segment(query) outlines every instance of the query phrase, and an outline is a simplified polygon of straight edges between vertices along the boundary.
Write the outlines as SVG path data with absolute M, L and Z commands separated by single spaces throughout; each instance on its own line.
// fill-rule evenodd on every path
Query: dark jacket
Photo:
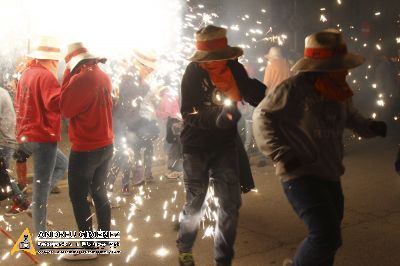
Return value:
M 181 89 L 182 94 L 181 107 L 181 112 L 184 122 L 184 127 L 181 136 L 181 141 L 184 153 L 205 152 L 210 150 L 223 149 L 227 147 L 235 145 L 235 141 L 237 134 L 237 128 L 225 129 L 221 129 L 216 126 L 216 120 L 222 109 L 224 96 L 212 83 L 207 72 L 200 67 L 196 62 L 191 62 L 187 67 L 182 80 Z M 264 97 L 266 88 L 264 84 L 255 79 L 251 79 L 242 65 L 236 60 L 230 60 L 227 65 L 231 70 L 244 101 L 256 106 Z

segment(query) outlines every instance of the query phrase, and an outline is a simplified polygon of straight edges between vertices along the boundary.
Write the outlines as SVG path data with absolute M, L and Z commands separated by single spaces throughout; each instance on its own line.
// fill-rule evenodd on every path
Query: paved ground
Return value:
M 337 254 L 336 265 L 367 266 L 396 266 L 400 264 L 400 178 L 393 170 L 393 161 L 397 147 L 394 139 L 376 139 L 368 141 L 352 141 L 346 148 L 346 160 L 347 172 L 343 179 L 343 185 L 346 199 L 343 232 L 344 245 Z M 135 190 L 133 195 L 127 198 L 124 206 L 112 210 L 113 230 L 121 230 L 122 240 L 121 245 L 122 255 L 102 256 L 93 261 L 73 262 L 58 261 L 56 255 L 42 255 L 37 257 L 41 262 L 50 265 L 123 265 L 127 263 L 131 265 L 177 265 L 175 242 L 176 233 L 173 229 L 173 215 L 176 219 L 183 202 L 183 189 L 180 182 L 167 180 L 158 178 L 154 183 L 145 186 L 142 191 Z M 292 255 L 298 242 L 304 237 L 306 231 L 300 220 L 294 215 L 284 196 L 279 183 L 273 172 L 273 165 L 261 168 L 253 167 L 258 191 L 249 193 L 243 196 L 243 205 L 241 209 L 236 246 L 236 257 L 233 265 L 281 265 L 283 259 Z M 51 195 L 49 206 L 49 218 L 55 222 L 51 230 L 76 230 L 68 195 L 65 179 L 61 185 L 62 193 L 58 195 Z M 212 239 L 208 237 L 202 239 L 204 230 L 199 234 L 194 251 L 197 265 L 212 265 Z M 11 248 L 2 234 L 0 235 L 0 264 L 17 266 L 32 264 L 26 256 L 12 257 L 6 255 Z M 11 233 L 16 239 L 26 226 L 31 226 L 31 220 L 25 215 L 5 219 L 12 227 Z M 135 201 L 140 195 L 143 203 L 129 221 L 130 208 Z M 159 163 L 155 170 L 158 176 L 163 172 L 163 166 Z M 156 253 L 161 248 L 168 250 L 165 256 L 161 257 Z M 6 202 L 1 202 L 0 213 L 5 212 Z M 1 221 L 0 226 L 5 227 L 5 222 Z M 133 256 L 128 255 L 135 249 Z

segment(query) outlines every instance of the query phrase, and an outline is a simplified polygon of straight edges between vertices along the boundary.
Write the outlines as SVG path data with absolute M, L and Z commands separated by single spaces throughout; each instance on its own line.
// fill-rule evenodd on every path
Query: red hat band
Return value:
M 67 63 L 74 57 L 80 54 L 88 52 L 88 50 L 86 48 L 82 47 L 80 48 L 75 50 L 71 53 L 66 56 L 65 58 L 65 62 Z
M 347 54 L 347 47 L 344 45 L 334 48 L 305 48 L 304 53 L 304 57 L 315 59 L 324 59 L 333 57 L 338 56 L 342 56 L 346 54 Z
M 228 42 L 226 37 L 222 38 L 212 40 L 202 41 L 198 41 L 196 42 L 196 46 L 197 50 L 204 51 L 211 51 L 221 49 L 228 47 Z
M 55 47 L 44 46 L 40 46 L 35 49 L 39 51 L 50 52 L 60 52 L 60 49 Z

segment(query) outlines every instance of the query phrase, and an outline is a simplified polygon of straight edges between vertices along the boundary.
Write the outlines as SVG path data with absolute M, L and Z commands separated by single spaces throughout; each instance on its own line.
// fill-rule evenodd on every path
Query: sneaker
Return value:
M 195 265 L 193 255 L 192 253 L 186 253 L 184 252 L 179 254 L 179 265 L 182 266 L 193 266 Z
M 165 175 L 166 178 L 169 179 L 176 179 L 181 178 L 179 177 L 183 174 L 180 172 L 176 171 L 172 171 L 166 174 Z
M 97 254 L 65 254 L 65 255 L 61 257 L 66 260 L 88 260 L 95 259 L 97 258 Z
M 293 260 L 288 258 L 286 258 L 283 262 L 283 264 L 281 265 L 286 266 L 292 266 L 293 264 Z
M 11 207 L 4 215 L 7 216 L 14 216 L 25 212 L 29 209 L 27 207 L 25 208 L 16 204 L 15 202 Z
M 54 186 L 54 187 L 51 191 L 50 193 L 53 194 L 57 194 L 61 193 L 61 189 L 57 186 Z

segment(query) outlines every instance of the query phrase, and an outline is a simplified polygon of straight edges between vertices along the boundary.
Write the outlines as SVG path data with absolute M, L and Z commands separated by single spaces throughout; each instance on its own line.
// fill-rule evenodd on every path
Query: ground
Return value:
M 370 140 L 352 141 L 346 145 L 345 165 L 347 169 L 343 181 L 345 197 L 345 213 L 343 225 L 343 245 L 337 253 L 335 265 L 370 266 L 380 265 L 389 266 L 400 265 L 400 177 L 394 172 L 393 163 L 397 149 L 396 141 L 392 137 L 386 139 L 378 138 Z M 157 162 L 154 173 L 158 177 L 154 183 L 144 186 L 142 196 L 143 203 L 128 222 L 130 203 L 134 202 L 134 195 L 127 198 L 127 203 L 119 208 L 112 208 L 113 229 L 121 231 L 121 255 L 101 255 L 94 261 L 68 262 L 58 259 L 57 255 L 41 255 L 37 257 L 40 262 L 49 265 L 122 265 L 126 264 L 141 265 L 177 265 L 177 256 L 175 246 L 176 231 L 174 231 L 173 215 L 177 218 L 184 199 L 183 185 L 179 182 L 159 178 L 165 168 L 162 162 Z M 253 192 L 243 195 L 243 205 L 240 211 L 240 220 L 235 248 L 236 254 L 233 265 L 281 265 L 284 258 L 292 256 L 298 243 L 302 240 L 306 233 L 306 229 L 301 222 L 294 214 L 283 193 L 271 162 L 265 167 L 259 168 L 254 165 L 253 169 L 258 192 Z M 77 230 L 68 195 L 66 180 L 60 183 L 62 194 L 50 195 L 49 208 L 49 217 L 54 223 L 50 230 Z M 213 261 L 212 241 L 210 237 L 203 238 L 204 230 L 199 233 L 194 250 L 194 254 L 197 265 L 212 265 Z M 0 233 L 0 264 L 17 266 L 31 264 L 29 258 L 22 254 L 17 258 L 6 254 L 12 247 Z M 23 214 L 13 218 L 5 217 L 6 221 L 11 225 L 13 238 L 17 238 L 27 226 L 31 228 L 31 219 Z M 169 253 L 162 257 L 155 252 L 163 246 Z M 0 207 L 0 214 L 6 211 L 7 202 L 3 201 Z M 5 222 L 0 222 L 0 226 L 5 226 Z M 136 249 L 132 257 L 128 255 Z M 133 191 L 138 196 L 139 190 Z

